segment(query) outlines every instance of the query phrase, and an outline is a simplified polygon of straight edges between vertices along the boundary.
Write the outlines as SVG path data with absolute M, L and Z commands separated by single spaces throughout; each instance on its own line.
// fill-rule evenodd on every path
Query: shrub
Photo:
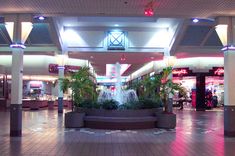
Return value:
M 118 109 L 118 102 L 114 100 L 107 100 L 103 102 L 102 101 L 101 105 L 103 109 L 109 110 L 113 110 Z
M 122 105 L 120 105 L 121 109 L 140 109 L 141 108 L 141 104 L 140 101 L 131 101 L 133 102 L 129 102 Z
M 86 108 L 91 108 L 100 109 L 101 105 L 95 101 L 94 101 L 90 99 L 86 99 L 82 101 L 79 105 L 79 107 Z
M 140 105 L 139 109 L 145 109 L 158 108 L 162 106 L 161 101 L 162 100 L 157 100 L 149 98 L 143 98 L 145 99 L 140 99 Z
M 79 107 L 86 108 L 93 108 L 93 101 L 89 99 L 86 99 L 82 101 L 79 105 Z

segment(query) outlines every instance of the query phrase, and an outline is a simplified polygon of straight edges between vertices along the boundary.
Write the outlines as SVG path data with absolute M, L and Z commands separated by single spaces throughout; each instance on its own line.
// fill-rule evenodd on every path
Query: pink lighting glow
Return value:
M 146 16 L 153 16 L 154 14 L 153 9 L 152 8 L 148 8 L 144 10 L 145 17 Z

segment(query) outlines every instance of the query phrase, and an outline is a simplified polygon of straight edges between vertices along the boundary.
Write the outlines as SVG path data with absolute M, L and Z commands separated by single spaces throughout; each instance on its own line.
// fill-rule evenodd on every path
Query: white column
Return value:
M 29 35 L 32 29 L 32 16 L 29 14 L 9 14 L 4 16 L 7 31 L 11 39 L 12 44 L 10 46 L 12 49 L 12 69 L 11 88 L 11 95 L 10 126 L 10 136 L 21 136 L 22 134 L 22 90 L 23 78 L 22 80 L 23 74 L 23 49 L 21 48 L 25 48 L 24 43 Z
M 64 78 L 64 66 L 59 66 L 58 69 L 58 78 L 59 76 L 58 85 L 58 113 L 63 113 L 63 90 L 61 88 L 62 84 L 62 80 L 60 80 Z
M 235 50 L 229 50 L 224 52 L 224 67 L 225 71 L 224 76 L 224 105 L 229 106 L 235 106 L 235 68 L 234 70 L 235 64 Z
M 235 50 L 228 50 L 224 52 L 224 71 L 225 69 L 224 76 L 224 134 L 225 136 L 234 137 L 235 135 L 235 69 L 234 71 L 235 63 Z
M 10 136 L 21 136 L 22 134 L 22 88 L 23 78 L 22 80 L 23 74 L 23 49 L 18 48 L 14 48 L 13 50 L 12 48 L 12 65 L 11 69 L 12 73 L 11 86 L 11 102 L 10 125 Z
M 18 48 L 14 48 L 13 50 L 12 48 L 12 67 L 11 71 L 12 75 L 11 86 L 11 104 L 22 104 L 22 94 L 23 72 L 23 49 Z

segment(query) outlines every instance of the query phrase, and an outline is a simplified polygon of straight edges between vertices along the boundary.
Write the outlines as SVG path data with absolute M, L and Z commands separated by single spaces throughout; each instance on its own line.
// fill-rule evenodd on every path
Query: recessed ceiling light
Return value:
M 42 20 L 44 20 L 46 18 L 42 16 L 38 16 L 40 17 L 37 19 Z
M 195 18 L 193 20 L 194 23 L 198 23 L 199 21 L 199 19 Z
M 33 18 L 41 21 L 45 20 L 45 17 L 40 15 L 41 16 L 36 16 Z
M 113 26 L 117 27 L 120 25 L 116 24 Z

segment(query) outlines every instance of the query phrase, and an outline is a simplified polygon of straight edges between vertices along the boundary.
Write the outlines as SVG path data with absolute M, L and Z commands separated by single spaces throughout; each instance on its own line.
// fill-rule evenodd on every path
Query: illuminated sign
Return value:
M 173 77 L 174 76 L 187 76 L 189 73 L 189 69 L 187 68 L 176 68 L 172 70 Z
M 224 74 L 224 68 L 222 67 L 213 67 L 213 71 L 212 69 L 214 75 L 221 76 L 225 75 Z
M 42 81 L 32 81 L 28 82 L 30 83 L 30 88 L 41 88 L 42 86 Z
M 70 73 L 72 73 L 78 71 L 80 68 L 80 66 L 65 65 L 64 68 L 64 70 L 65 74 Z M 50 73 L 54 73 L 57 74 L 58 72 L 58 64 L 49 64 L 49 71 Z

